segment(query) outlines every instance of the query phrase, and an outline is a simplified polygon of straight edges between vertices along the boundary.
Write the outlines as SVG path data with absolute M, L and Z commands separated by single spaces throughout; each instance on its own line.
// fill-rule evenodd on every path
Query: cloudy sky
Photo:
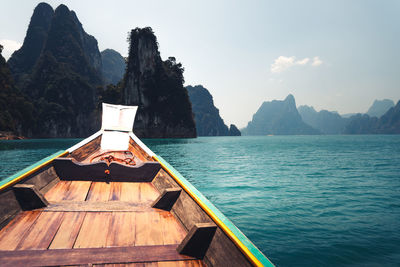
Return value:
M 373 0 L 255 1 L 191 1 L 185 0 L 153 1 L 113 1 L 71 0 L 61 1 L 46 1 L 55 8 L 62 2 L 76 12 L 86 31 L 98 40 L 100 50 L 111 47 L 126 57 L 128 48 L 126 40 L 128 31 L 136 27 L 151 26 L 157 36 L 162 57 L 174 56 L 184 65 L 186 85 L 201 84 L 209 89 L 226 124 L 233 123 L 240 127 L 245 127 L 263 101 L 285 98 L 290 92 L 295 96 L 297 105 L 311 105 L 318 110 L 325 109 L 344 113 L 365 112 L 375 99 L 389 98 L 397 102 L 400 98 L 400 1 L 395 0 L 377 1 Z M 3 14 L 0 18 L 0 42 L 5 48 L 3 54 L 6 58 L 22 44 L 34 7 L 41 1 L 26 0 L 22 1 L 4 1 L 1 5 Z

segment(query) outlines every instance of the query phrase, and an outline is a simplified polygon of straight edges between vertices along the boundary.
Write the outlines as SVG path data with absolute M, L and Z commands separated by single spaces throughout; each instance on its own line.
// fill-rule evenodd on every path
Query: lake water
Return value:
M 400 266 L 400 136 L 383 136 L 282 136 L 248 137 L 206 137 L 194 139 L 182 139 L 144 140 L 147 145 L 171 164 L 244 232 L 253 243 L 277 266 Z M 0 141 L 0 179 L 50 154 L 73 145 L 79 140 L 64 139 L 43 140 Z

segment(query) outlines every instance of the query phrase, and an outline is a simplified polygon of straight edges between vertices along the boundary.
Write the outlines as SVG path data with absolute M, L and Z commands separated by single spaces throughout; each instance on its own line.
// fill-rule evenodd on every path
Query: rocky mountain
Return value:
M 231 124 L 229 130 L 229 135 L 232 136 L 241 136 L 241 133 L 239 129 L 233 124 Z
M 331 112 L 326 110 L 322 110 L 318 112 L 312 107 L 304 105 L 298 107 L 298 111 L 302 118 L 304 122 L 323 133 L 324 134 L 340 134 L 343 132 L 344 128 L 348 121 L 348 119 L 343 118 L 336 112 Z
M 400 134 L 400 100 L 398 103 L 379 118 L 375 117 L 371 117 L 366 114 L 358 114 L 350 118 L 350 122 L 346 126 L 344 130 L 344 134 Z
M 28 132 L 30 122 L 35 120 L 33 112 L 34 108 L 32 104 L 15 86 L 8 66 L 1 53 L 2 53 L 3 48 L 0 44 L 0 115 L 0 132 L 7 132 L 6 136 L 13 135 L 22 135 L 23 132 Z
M 122 95 L 122 103 L 128 105 L 137 105 L 139 106 L 135 121 L 135 132 L 139 137 L 156 138 L 179 138 L 196 137 L 196 128 L 193 116 L 192 110 L 187 91 L 184 87 L 183 68 L 181 64 L 176 62 L 175 58 L 171 57 L 164 61 L 160 57 L 157 40 L 151 28 L 136 28 L 131 31 L 129 37 L 130 44 L 127 65 L 127 70 L 123 80 Z
M 25 38 L 22 47 L 18 50 L 14 52 L 8 61 L 9 66 L 17 86 L 20 87 L 26 81 L 34 66 L 37 62 L 45 44 L 53 16 L 54 12 L 53 8 L 49 5 L 45 3 L 39 3 L 36 7 L 31 18 Z
M 115 85 L 122 80 L 123 77 L 125 72 L 126 64 L 125 59 L 116 51 L 112 49 L 107 49 L 101 52 L 102 62 L 102 72 L 105 83 L 106 84 L 113 84 Z
M 195 86 L 187 86 L 186 89 L 187 89 L 192 106 L 192 109 L 195 117 L 197 134 L 199 136 L 221 136 L 236 135 L 240 135 L 240 131 L 236 127 L 235 125 L 231 125 L 231 130 L 226 126 L 223 120 L 220 116 L 219 111 L 214 105 L 213 98 L 209 91 L 201 85 L 197 85 Z
M 246 128 L 242 130 L 242 133 L 248 135 L 296 135 L 319 134 L 319 131 L 304 123 L 296 107 L 296 104 L 293 95 L 288 95 L 285 100 L 274 100 L 270 102 L 264 102 L 258 110 L 253 116 L 252 121 L 249 122 Z
M 395 106 L 394 102 L 392 100 L 386 99 L 382 99 L 384 100 L 375 100 L 372 105 L 368 110 L 366 114 L 370 116 L 371 117 L 380 117 L 387 112 L 390 108 Z
M 65 5 L 59 5 L 54 12 L 49 4 L 41 3 L 36 7 L 27 31 L 27 35 L 20 50 L 16 51 L 9 60 L 11 68 L 22 92 L 29 96 L 35 105 L 37 119 L 31 135 L 35 137 L 82 137 L 94 132 L 100 127 L 99 114 L 97 110 L 97 96 L 96 87 L 103 84 L 102 75 L 102 62 L 96 39 L 85 32 L 74 11 L 70 11 Z

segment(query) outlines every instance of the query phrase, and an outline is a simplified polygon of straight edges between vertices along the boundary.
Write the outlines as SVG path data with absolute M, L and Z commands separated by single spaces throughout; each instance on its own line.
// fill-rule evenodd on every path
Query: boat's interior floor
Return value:
M 127 266 L 204 266 L 204 262 L 178 254 L 175 249 L 188 233 L 170 212 L 157 209 L 151 207 L 152 202 L 158 197 L 159 193 L 152 183 L 123 182 L 60 181 L 44 195 L 49 203 L 48 207 L 31 211 L 25 211 L 19 214 L 0 231 L 0 251 L 16 251 L 10 257 L 18 257 L 18 259 L 40 257 L 47 258 L 49 263 L 58 263 L 56 257 L 65 256 L 65 262 L 72 260 L 69 265 L 75 265 L 81 261 L 72 258 L 87 257 L 90 251 L 90 257 L 108 254 L 106 249 L 115 249 L 106 260 L 106 264 L 117 263 L 129 264 Z M 122 258 L 129 251 L 130 258 Z M 18 253 L 17 251 L 25 251 L 25 254 Z M 84 250 L 84 248 L 100 250 Z M 145 258 L 146 254 L 151 256 Z M 138 255 L 134 255 L 136 250 Z

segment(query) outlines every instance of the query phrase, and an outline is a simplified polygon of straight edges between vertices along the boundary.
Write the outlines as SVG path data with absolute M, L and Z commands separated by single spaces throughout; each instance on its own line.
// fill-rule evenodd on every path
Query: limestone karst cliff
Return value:
M 198 136 L 219 136 L 240 135 L 240 131 L 236 127 L 235 125 L 231 125 L 231 130 L 226 126 L 223 120 L 220 116 L 218 108 L 215 107 L 212 95 L 210 94 L 208 90 L 201 85 L 194 86 L 187 86 L 186 88 L 188 91 L 189 97 L 192 104 L 192 108 L 195 118 L 197 133 Z
M 242 132 L 243 134 L 250 135 L 292 135 L 315 134 L 319 134 L 319 131 L 304 123 L 296 107 L 296 104 L 293 95 L 288 95 L 285 100 L 274 100 L 270 102 L 264 102 L 258 110 L 253 116 L 253 118 Z
M 11 70 L 18 82 L 20 88 L 23 93 L 29 96 L 35 107 L 35 115 L 36 119 L 31 126 L 32 130 L 27 135 L 33 137 L 84 137 L 100 128 L 99 115 L 97 108 L 97 98 L 96 87 L 102 84 L 102 62 L 96 39 L 85 32 L 74 11 L 70 11 L 65 5 L 59 5 L 54 12 L 48 4 L 40 3 L 35 9 L 22 47 L 11 56 L 10 60 Z
M 101 52 L 102 62 L 103 64 L 102 69 L 103 77 L 105 84 L 111 84 L 116 85 L 121 81 L 123 77 L 125 72 L 126 64 L 125 59 L 116 51 L 112 49 L 106 49 Z
M 137 105 L 139 106 L 135 121 L 134 130 L 137 135 L 141 137 L 154 138 L 179 138 L 196 137 L 196 129 L 191 106 L 187 92 L 183 85 L 184 81 L 183 74 L 183 68 L 181 64 L 176 62 L 175 58 L 171 57 L 163 62 L 160 56 L 157 40 L 151 28 L 135 28 L 130 33 L 129 39 L 130 43 L 127 67 L 123 82 L 122 97 L 122 103 L 128 105 Z
M 348 119 L 341 117 L 337 112 L 333 112 L 325 110 L 322 110 L 318 112 L 312 107 L 304 105 L 298 107 L 298 111 L 301 116 L 303 121 L 314 128 L 318 130 L 323 134 L 341 134 L 343 131 L 345 126 L 348 122 Z

